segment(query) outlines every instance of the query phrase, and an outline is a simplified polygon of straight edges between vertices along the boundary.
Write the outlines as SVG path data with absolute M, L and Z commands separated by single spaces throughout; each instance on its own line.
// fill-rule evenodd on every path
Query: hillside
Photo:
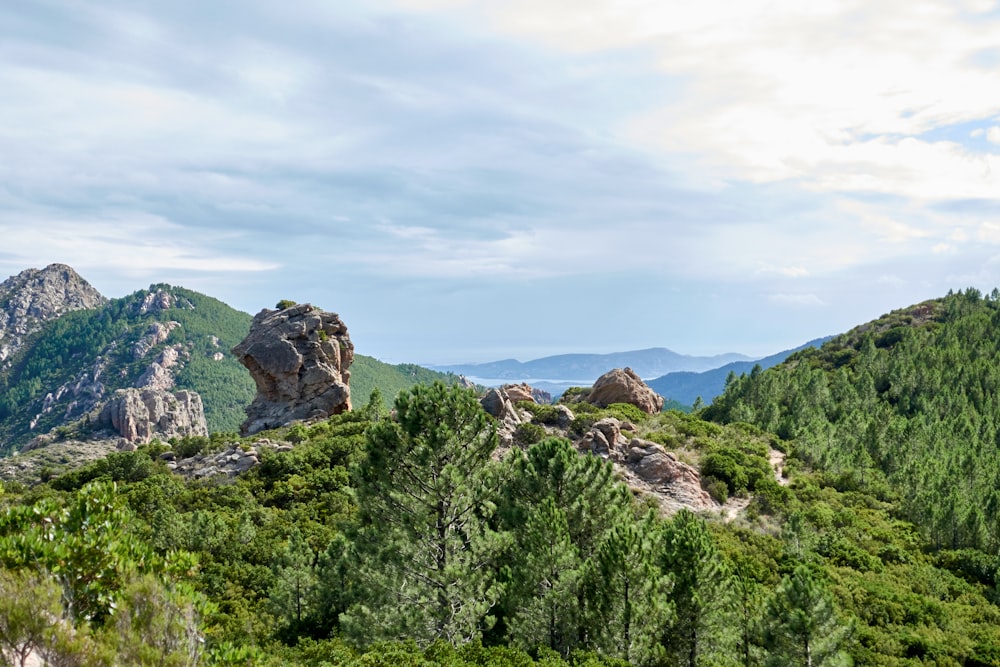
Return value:
M 818 349 L 808 349 L 795 354 L 778 367 L 737 378 L 705 413 L 707 417 L 727 422 L 746 421 L 794 442 L 796 452 L 804 461 L 849 478 L 851 484 L 884 489 L 884 493 L 899 497 L 902 515 L 919 525 L 932 544 L 954 548 L 971 547 L 994 553 L 1000 545 L 1000 459 L 995 454 L 1000 431 L 1000 346 L 1000 292 L 984 297 L 975 289 L 894 311 L 831 340 Z
M 38 465 L 38 487 L 5 482 L 0 527 L 0 617 L 40 619 L 48 628 L 39 645 L 77 664 L 100 664 L 93 655 L 115 655 L 114 664 L 181 664 L 319 667 L 328 664 L 649 666 L 681 664 L 914 666 L 927 664 L 1000 666 L 996 546 L 989 531 L 997 497 L 995 444 L 975 437 L 993 438 L 1000 300 L 969 291 L 891 313 L 773 367 L 733 379 L 717 402 L 698 416 L 667 411 L 651 415 L 620 402 L 602 408 L 569 399 L 561 406 L 522 404 L 512 450 L 497 450 L 495 426 L 473 393 L 435 383 L 400 393 L 391 418 L 382 405 L 370 404 L 311 425 L 297 424 L 231 443 L 228 436 L 196 437 L 111 454 L 67 471 L 54 449 Z M 181 476 L 188 463 L 208 456 L 250 462 L 238 476 Z M 418 379 L 422 369 L 389 366 L 366 358 L 355 369 L 364 377 Z M 704 510 L 698 516 L 682 509 L 694 501 Z
M 630 367 L 643 378 L 657 377 L 673 371 L 703 371 L 735 361 L 747 361 L 748 357 L 734 353 L 703 357 L 683 355 L 664 348 L 651 348 L 643 350 L 603 354 L 564 354 L 545 357 L 525 362 L 512 359 L 477 364 L 431 365 L 434 370 L 480 378 L 507 381 L 544 380 L 575 384 L 588 384 L 613 368 Z
M 70 311 L 44 324 L 11 360 L 11 366 L 0 378 L 0 438 L 5 452 L 18 448 L 40 433 L 83 419 L 117 389 L 135 386 L 170 386 L 197 391 L 201 395 L 209 428 L 214 431 L 235 431 L 243 417 L 242 410 L 252 397 L 255 388 L 249 375 L 228 352 L 245 334 L 251 318 L 215 299 L 190 290 L 159 284 L 89 309 Z
M 700 372 L 684 371 L 672 372 L 660 377 L 647 381 L 648 385 L 666 399 L 675 401 L 681 405 L 690 406 L 700 397 L 705 404 L 709 403 L 724 391 L 727 379 L 730 373 L 738 375 L 751 372 L 754 366 L 758 365 L 764 370 L 780 363 L 793 353 L 809 347 L 818 347 L 830 337 L 810 341 L 796 348 L 780 352 L 757 360 L 732 362 L 718 368 Z

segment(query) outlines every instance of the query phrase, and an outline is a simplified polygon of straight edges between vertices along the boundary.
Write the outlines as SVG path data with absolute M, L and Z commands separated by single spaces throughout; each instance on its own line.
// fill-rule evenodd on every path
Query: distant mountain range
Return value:
M 693 356 L 680 354 L 665 348 L 650 348 L 641 350 L 601 354 L 564 354 L 545 357 L 525 362 L 509 359 L 485 363 L 427 366 L 437 371 L 464 375 L 470 378 L 516 382 L 545 380 L 549 383 L 589 385 L 606 372 L 614 368 L 630 367 L 643 378 L 658 377 L 671 372 L 684 371 L 698 372 L 712 369 L 733 362 L 751 362 L 752 358 L 745 355 L 733 353 L 710 356 Z
M 780 352 L 770 356 L 755 360 L 733 362 L 707 371 L 699 372 L 682 371 L 670 373 L 652 380 L 647 380 L 647 384 L 655 391 L 666 399 L 676 401 L 686 406 L 692 406 L 699 396 L 706 405 L 723 392 L 729 372 L 738 375 L 751 372 L 755 365 L 760 365 L 762 369 L 767 369 L 782 362 L 793 353 L 806 348 L 819 347 L 832 337 L 825 337 L 810 341 L 796 348 Z

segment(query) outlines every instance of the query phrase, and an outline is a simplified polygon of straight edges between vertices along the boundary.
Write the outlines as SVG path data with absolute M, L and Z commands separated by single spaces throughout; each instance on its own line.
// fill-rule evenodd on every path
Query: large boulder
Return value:
M 613 403 L 626 403 L 634 405 L 648 414 L 656 414 L 662 410 L 664 399 L 653 391 L 631 368 L 627 367 L 623 369 L 614 369 L 601 376 L 595 383 L 587 396 L 586 401 L 599 407 L 606 407 Z
M 148 388 L 142 389 L 130 388 L 116 391 L 113 397 L 102 408 L 99 418 L 101 425 L 115 430 L 122 438 L 130 443 L 147 443 L 154 438 L 166 439 L 196 435 L 207 436 L 208 432 L 201 397 L 196 392 L 185 390 L 174 392 Z
M 257 396 L 246 410 L 247 418 L 240 428 L 244 436 L 280 426 L 296 420 L 322 418 L 350 410 L 349 368 L 353 360 L 354 348 L 344 323 L 336 313 L 323 311 L 308 304 L 298 304 L 282 310 L 265 309 L 256 315 L 246 338 L 231 351 L 249 371 L 257 386 Z

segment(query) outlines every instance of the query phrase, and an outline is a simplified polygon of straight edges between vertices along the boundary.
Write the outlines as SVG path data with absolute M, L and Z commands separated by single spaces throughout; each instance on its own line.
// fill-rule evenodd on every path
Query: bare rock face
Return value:
M 26 337 L 40 329 L 44 323 L 69 311 L 94 308 L 104 303 L 106 299 L 70 267 L 62 264 L 53 264 L 41 270 L 28 269 L 0 283 L 0 369 L 22 347 Z
M 668 452 L 659 444 L 637 438 L 634 433 L 635 428 L 632 424 L 608 417 L 594 423 L 590 430 L 576 444 L 577 449 L 611 461 L 622 474 L 627 485 L 655 499 L 665 513 L 671 514 L 683 508 L 698 511 L 719 508 L 701 485 L 700 474 L 695 468 L 679 460 L 675 454 Z
M 501 449 L 506 449 L 513 445 L 514 433 L 519 425 L 531 419 L 520 412 L 504 387 L 488 389 L 490 390 L 479 400 L 485 411 L 496 419 L 498 423 L 497 432 Z
M 165 439 L 195 435 L 207 436 L 208 432 L 201 398 L 196 392 L 184 390 L 173 393 L 163 390 L 130 388 L 117 391 L 101 410 L 99 421 L 103 426 L 112 428 L 128 443 L 147 443 L 155 437 Z
M 354 347 L 348 335 L 347 327 L 336 313 L 322 311 L 309 304 L 299 304 L 283 310 L 263 310 L 255 316 L 247 337 L 231 351 L 249 371 L 257 384 L 257 395 L 247 410 L 247 420 L 241 425 L 241 433 L 247 435 L 302 419 L 322 418 L 350 410 L 349 368 L 353 360 Z
M 599 407 L 606 407 L 613 403 L 628 403 L 636 406 L 648 414 L 656 414 L 662 410 L 664 399 L 647 386 L 637 374 L 630 368 L 614 369 L 603 375 L 595 382 L 586 399 L 590 403 Z

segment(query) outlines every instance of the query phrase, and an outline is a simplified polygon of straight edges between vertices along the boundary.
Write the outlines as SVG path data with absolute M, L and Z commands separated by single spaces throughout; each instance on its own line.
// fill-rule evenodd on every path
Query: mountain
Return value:
M 62 264 L 53 264 L 41 269 L 28 269 L 0 283 L 0 371 L 9 368 L 11 359 L 23 346 L 26 340 L 47 322 L 73 310 L 94 308 L 104 303 L 106 299 L 70 267 Z
M 108 300 L 67 265 L 54 264 L 41 270 L 28 269 L 0 284 L 0 455 L 19 449 L 37 436 L 59 428 L 59 433 L 85 437 L 100 408 L 121 389 L 192 390 L 200 395 L 209 432 L 236 432 L 257 389 L 250 375 L 229 351 L 247 335 L 252 317 L 214 298 L 180 287 L 159 283 L 122 298 Z M 389 405 L 400 390 L 439 379 L 449 385 L 459 381 L 459 377 L 409 364 L 389 365 L 359 354 L 352 369 L 352 398 L 355 405 L 364 406 L 376 386 Z
M 772 367 L 782 362 L 793 353 L 810 347 L 818 347 L 831 338 L 825 337 L 810 341 L 798 347 L 753 361 L 736 361 L 717 368 L 702 372 L 680 371 L 670 373 L 646 382 L 651 388 L 666 399 L 675 401 L 686 406 L 692 406 L 699 396 L 705 403 L 709 403 L 724 390 L 727 377 L 732 373 L 738 376 L 749 372 L 758 364 L 763 370 Z
M 95 307 L 69 311 L 44 323 L 24 343 L 0 378 L 0 451 L 7 452 L 52 429 L 82 420 L 88 425 L 98 409 L 120 389 L 192 390 L 200 394 L 210 431 L 235 431 L 243 417 L 243 408 L 254 395 L 254 385 L 248 373 L 236 361 L 228 350 L 245 336 L 251 317 L 212 298 L 180 287 L 158 284 L 119 299 L 100 299 Z
M 564 354 L 545 357 L 525 362 L 512 359 L 477 364 L 429 365 L 434 370 L 490 380 L 513 381 L 536 380 L 542 379 L 563 384 L 590 384 L 601 375 L 614 368 L 631 367 L 640 377 L 657 377 L 673 371 L 702 371 L 718 367 L 731 362 L 751 360 L 748 356 L 732 353 L 706 357 L 683 355 L 664 348 L 652 348 L 641 350 L 603 354 Z

